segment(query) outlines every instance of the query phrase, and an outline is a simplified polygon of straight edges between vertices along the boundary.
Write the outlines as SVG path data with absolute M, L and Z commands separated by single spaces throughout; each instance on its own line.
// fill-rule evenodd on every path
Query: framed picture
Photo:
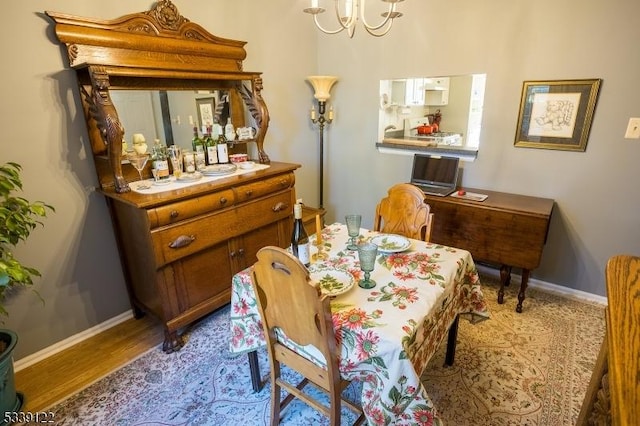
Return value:
M 514 145 L 520 147 L 576 151 L 585 151 L 599 90 L 602 79 L 584 79 L 582 80 L 535 81 L 525 81 L 523 85 L 519 115 Z
M 196 99 L 196 102 L 199 128 L 202 129 L 202 126 L 213 125 L 214 121 L 215 103 L 215 97 L 208 97 L 206 98 L 200 98 Z

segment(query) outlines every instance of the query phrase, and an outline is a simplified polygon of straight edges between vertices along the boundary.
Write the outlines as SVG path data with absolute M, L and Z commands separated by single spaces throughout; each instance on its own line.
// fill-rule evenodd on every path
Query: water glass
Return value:
M 351 215 L 346 215 L 345 218 L 346 223 L 349 237 L 350 237 L 347 247 L 348 250 L 356 250 L 359 248 L 356 244 L 356 237 L 358 237 L 360 230 L 362 216 L 353 214 Z
M 364 271 L 364 278 L 359 281 L 358 285 L 363 288 L 368 289 L 372 288 L 376 286 L 376 282 L 370 279 L 370 274 L 374 269 L 378 250 L 378 246 L 373 243 L 362 243 L 357 246 L 359 261 L 361 270 Z

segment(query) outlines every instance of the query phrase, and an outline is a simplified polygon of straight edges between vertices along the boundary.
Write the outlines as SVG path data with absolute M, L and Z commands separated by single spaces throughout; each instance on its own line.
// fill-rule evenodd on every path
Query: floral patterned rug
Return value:
M 491 320 L 473 325 L 460 320 L 455 362 L 452 367 L 444 367 L 444 347 L 433 358 L 421 378 L 445 424 L 454 425 L 575 425 L 605 332 L 604 307 L 598 304 L 573 300 L 534 289 L 528 288 L 521 315 L 515 312 L 519 281 L 505 288 L 504 305 L 497 304 L 498 280 L 482 276 L 483 292 L 489 302 Z
M 444 345 L 433 358 L 422 377 L 426 388 L 446 425 L 573 425 L 577 417 L 604 333 L 604 311 L 601 305 L 577 302 L 529 289 L 522 314 L 514 313 L 517 285 L 508 286 L 503 306 L 496 303 L 497 282 L 492 278 L 482 276 L 486 296 L 490 303 L 492 319 L 473 325 L 465 320 L 461 320 L 454 367 L 444 368 Z M 246 355 L 234 356 L 228 352 L 229 313 L 226 307 L 195 324 L 188 333 L 186 346 L 179 352 L 168 355 L 162 352 L 161 345 L 124 367 L 50 409 L 59 425 L 269 425 L 269 383 L 258 393 L 252 393 Z M 295 401 L 284 412 L 283 425 L 328 424 L 328 420 L 303 403 Z M 263 374 L 267 373 L 268 361 L 264 350 L 258 353 Z M 358 400 L 359 386 L 355 383 L 346 391 L 349 398 Z M 351 424 L 356 418 L 349 410 L 343 409 L 343 424 Z

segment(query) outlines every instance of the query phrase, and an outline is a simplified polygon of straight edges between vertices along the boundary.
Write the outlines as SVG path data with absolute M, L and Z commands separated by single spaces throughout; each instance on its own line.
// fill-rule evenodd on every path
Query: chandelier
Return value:
M 326 30 L 319 22 L 318 15 L 325 12 L 325 8 L 319 7 L 319 0 L 311 0 L 311 7 L 303 9 L 304 12 L 313 15 L 314 21 L 318 29 L 327 34 L 336 34 L 346 29 L 350 38 L 354 35 L 356 23 L 360 20 L 368 33 L 374 36 L 379 37 L 388 33 L 391 28 L 394 19 L 402 16 L 402 13 L 396 11 L 396 4 L 405 0 L 380 0 L 388 4 L 388 10 L 380 15 L 384 18 L 378 25 L 370 25 L 365 18 L 366 0 L 334 0 L 334 5 L 335 13 L 339 26 L 336 30 Z

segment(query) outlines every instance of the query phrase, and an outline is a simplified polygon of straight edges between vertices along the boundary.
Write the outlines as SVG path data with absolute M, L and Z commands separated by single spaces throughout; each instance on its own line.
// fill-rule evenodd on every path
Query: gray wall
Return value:
M 316 32 L 309 17 L 300 11 L 308 1 L 273 0 L 267 3 L 248 0 L 175 0 L 181 14 L 220 36 L 248 41 L 245 69 L 263 71 L 264 93 L 272 117 L 266 147 L 272 159 L 303 164 L 297 175 L 297 192 L 308 204 L 317 205 L 317 131 L 307 119 L 314 93 L 304 77 L 314 74 L 332 74 L 340 77 L 331 94 L 337 118 L 329 127 L 325 140 L 325 203 L 329 221 L 340 220 L 348 212 L 362 212 L 365 226 L 372 226 L 374 206 L 392 184 L 408 179 L 411 157 L 377 153 L 375 148 L 379 80 L 399 76 L 487 73 L 484 121 L 478 160 L 464 165 L 463 185 L 553 198 L 557 201 L 542 265 L 532 276 L 547 282 L 604 296 L 603 272 L 607 258 L 616 253 L 640 253 L 638 166 L 640 141 L 622 139 L 628 118 L 640 115 L 637 81 L 640 70 L 640 56 L 636 44 L 640 37 L 640 3 L 635 0 L 534 2 L 452 0 L 447 2 L 406 1 L 399 4 L 405 14 L 385 38 L 370 38 L 360 27 L 352 40 L 344 34 L 329 36 Z M 20 333 L 16 360 L 127 311 L 129 306 L 105 201 L 93 188 L 97 184 L 73 73 L 53 35 L 52 24 L 40 14 L 46 10 L 107 19 L 150 8 L 151 1 L 91 2 L 84 0 L 34 0 L 27 2 L 12 2 L 4 7 L 6 19 L 0 31 L 4 43 L 3 92 L 0 119 L 4 136 L 2 161 L 17 161 L 24 166 L 25 196 L 53 204 L 57 210 L 15 255 L 43 273 L 36 286 L 46 303 L 26 291 L 9 300 L 6 326 Z M 587 149 L 585 153 L 515 148 L 513 142 L 523 80 L 601 78 L 603 82 Z

